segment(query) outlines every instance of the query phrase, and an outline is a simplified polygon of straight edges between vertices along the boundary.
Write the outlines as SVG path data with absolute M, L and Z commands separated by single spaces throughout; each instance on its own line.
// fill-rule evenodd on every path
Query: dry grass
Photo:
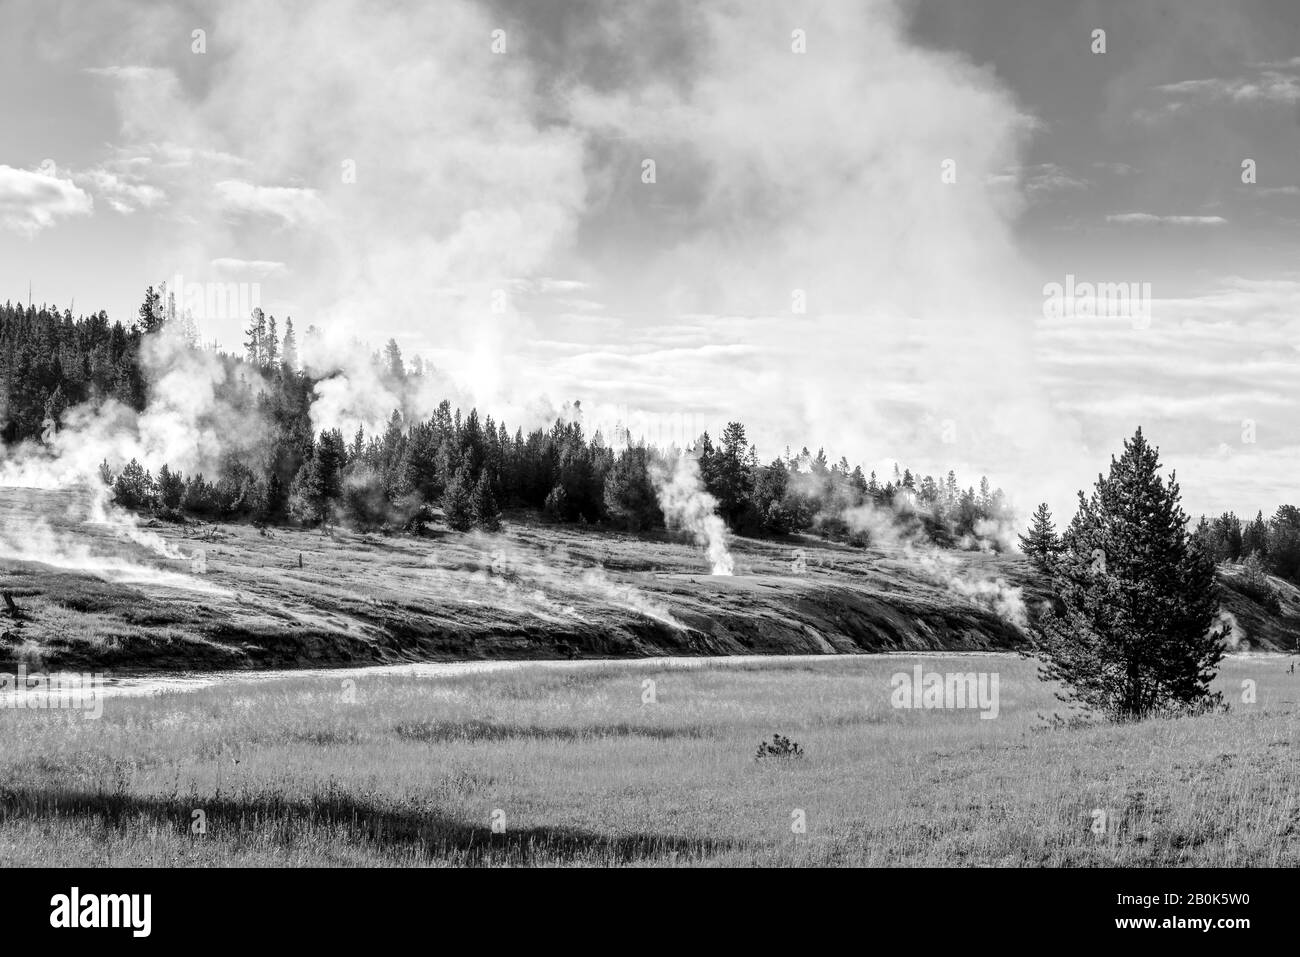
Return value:
M 144 530 L 176 554 L 204 553 L 204 573 L 192 575 L 190 561 L 162 557 L 111 527 L 88 525 L 78 519 L 76 493 L 0 488 L 0 526 L 12 541 L 26 541 L 47 524 L 75 561 L 46 547 L 0 559 L 0 588 L 15 596 L 22 618 L 0 621 L 0 661 L 27 661 L 48 667 L 133 669 L 246 668 L 487 658 L 627 657 L 680 654 L 817 653 L 913 649 L 985 650 L 1014 647 L 1020 635 L 990 608 L 962 598 L 898 555 L 798 537 L 780 542 L 735 537 L 736 576 L 710 576 L 702 548 L 663 533 L 642 535 L 543 523 L 530 514 L 512 515 L 500 535 L 433 532 L 425 537 L 230 525 L 156 523 Z M 970 575 L 1024 582 L 1033 574 L 1024 559 L 967 553 L 958 558 Z M 807 557 L 802 574 L 793 568 L 797 548 Z
M 0 710 L 0 860 L 13 865 L 881 865 L 1300 865 L 1300 748 L 1296 739 L 1300 679 L 1281 657 L 1234 657 L 1225 666 L 1220 685 L 1234 705 L 1228 715 L 1049 731 L 1040 718 L 1056 705 L 1030 663 L 1009 655 L 709 662 L 678 668 L 654 662 L 523 666 L 514 671 L 436 679 L 386 675 L 361 675 L 349 704 L 338 676 L 298 676 L 261 683 L 230 681 L 192 693 L 108 699 L 100 721 L 68 712 Z M 982 721 L 975 711 L 910 711 L 891 708 L 889 677 L 919 661 L 934 671 L 996 671 L 1001 677 L 1001 715 Z M 807 754 L 801 759 L 755 761 L 755 747 L 776 732 L 791 736 Z M 1239 704 L 1241 680 L 1257 681 L 1257 704 Z M 206 812 L 207 834 L 190 833 L 193 811 Z M 1091 832 L 1095 808 L 1109 815 L 1105 835 Z M 793 810 L 806 813 L 807 834 L 791 833 Z M 657 703 L 642 704 L 644 679 L 654 680 Z M 491 832 L 495 809 L 505 812 L 505 833 Z

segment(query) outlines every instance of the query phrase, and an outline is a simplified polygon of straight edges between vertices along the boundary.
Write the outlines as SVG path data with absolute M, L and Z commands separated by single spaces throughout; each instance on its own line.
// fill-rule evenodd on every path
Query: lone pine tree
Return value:
M 1045 570 L 1049 568 L 1051 561 L 1061 549 L 1060 539 L 1057 535 L 1050 511 L 1046 503 L 1041 503 L 1035 512 L 1028 532 L 1019 536 L 1019 541 L 1022 551 L 1039 567 Z
M 1165 484 L 1159 475 L 1158 451 L 1148 444 L 1139 428 L 1117 461 L 1113 456 L 1108 477 L 1099 477 L 1090 499 L 1079 493 L 1079 509 L 1062 538 L 1061 550 L 1050 571 L 1058 608 L 1043 618 L 1030 641 L 1042 663 L 1041 677 L 1062 682 L 1069 690 L 1058 698 L 1099 711 L 1116 720 L 1131 720 L 1157 712 L 1183 710 L 1218 703 L 1208 689 L 1222 657 L 1227 628 L 1215 628 L 1218 605 L 1214 564 L 1191 540 L 1174 473 Z

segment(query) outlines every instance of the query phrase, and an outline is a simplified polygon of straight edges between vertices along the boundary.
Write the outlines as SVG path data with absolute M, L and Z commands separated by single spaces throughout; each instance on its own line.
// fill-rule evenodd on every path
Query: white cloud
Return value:
M 1187 507 L 1194 512 L 1263 507 L 1267 512 L 1291 495 L 1287 480 L 1294 455 L 1285 451 L 1295 436 L 1293 424 L 1300 415 L 1300 278 L 1285 276 L 1266 280 L 1228 276 L 1196 295 L 1152 300 L 1150 326 L 1136 330 L 1130 322 L 1083 318 L 1038 320 L 1035 336 L 1036 348 L 1054 404 L 1086 424 L 1085 435 L 1105 451 L 1139 423 L 1160 446 L 1166 467 L 1178 466 Z M 1231 480 L 1223 480 L 1222 468 L 1205 469 L 1207 451 L 1225 442 L 1238 451 L 1235 462 L 1255 464 Z M 1243 442 L 1243 427 L 1248 420 L 1256 429 L 1255 443 Z
M 1089 181 L 1077 176 L 1064 167 L 1054 163 L 1043 163 L 1028 168 L 1025 172 L 1024 187 L 1030 195 L 1046 194 L 1087 189 L 1090 185 Z
M 92 214 L 93 199 L 72 181 L 39 171 L 26 170 L 0 165 L 0 227 L 29 237 L 65 218 Z
M 1288 104 L 1300 102 L 1300 78 L 1273 70 L 1264 70 L 1255 77 L 1211 78 L 1189 80 L 1157 86 L 1157 91 L 1168 95 L 1198 100 L 1219 101 L 1230 101 L 1240 103 L 1277 103 Z
M 1142 212 L 1129 212 L 1117 214 L 1107 214 L 1106 222 L 1121 224 L 1210 226 L 1226 225 L 1227 219 L 1217 216 L 1181 215 L 1158 215 Z
M 170 71 L 153 67 L 141 65 L 111 65 L 104 67 L 90 67 L 85 69 L 86 73 L 116 81 L 131 82 L 154 82 L 171 77 Z
M 248 260 L 230 257 L 223 257 L 210 260 L 210 265 L 221 277 L 240 278 L 248 279 L 248 277 L 263 278 L 284 274 L 287 270 L 286 264 L 278 261 L 258 260 Z
M 308 188 L 258 186 L 239 180 L 226 180 L 216 183 L 217 196 L 226 210 L 242 213 L 275 217 L 291 225 L 304 225 L 320 221 L 325 216 L 325 207 L 316 190 Z
M 104 198 L 117 213 L 129 214 L 140 208 L 148 209 L 162 204 L 166 197 L 162 189 L 142 181 L 137 177 L 115 172 L 103 165 L 75 175 L 74 180 Z

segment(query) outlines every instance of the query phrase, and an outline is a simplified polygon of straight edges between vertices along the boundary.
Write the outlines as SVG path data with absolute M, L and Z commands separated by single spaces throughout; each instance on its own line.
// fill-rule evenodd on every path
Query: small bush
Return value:
M 760 742 L 755 757 L 755 761 L 770 757 L 775 758 L 799 758 L 803 756 L 803 751 L 799 744 L 778 733 L 773 735 L 772 742 Z

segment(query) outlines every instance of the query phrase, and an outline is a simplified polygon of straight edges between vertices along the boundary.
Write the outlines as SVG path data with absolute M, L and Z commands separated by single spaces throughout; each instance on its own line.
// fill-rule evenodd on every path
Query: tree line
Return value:
M 1242 574 L 1235 580 L 1247 589 L 1254 588 L 1264 603 L 1275 606 L 1277 602 L 1264 580 L 1270 574 L 1300 586 L 1300 507 L 1282 504 L 1268 520 L 1260 510 L 1253 521 L 1244 524 L 1231 510 L 1213 518 L 1202 515 L 1194 526 L 1189 526 L 1189 539 L 1209 561 L 1216 565 L 1227 563 L 1240 565 Z M 1025 534 L 1019 538 L 1024 553 L 1047 568 L 1061 547 L 1049 507 L 1044 503 L 1039 505 Z
M 607 524 L 633 530 L 655 529 L 665 523 L 652 482 L 652 471 L 680 453 L 646 445 L 630 435 L 585 434 L 577 402 L 549 428 L 524 433 L 472 408 L 463 413 L 444 400 L 428 418 L 398 407 L 380 432 L 346 435 L 336 428 L 314 432 L 309 415 L 314 388 L 330 371 L 310 374 L 300 367 L 294 326 L 254 309 L 240 356 L 199 345 L 196 332 L 163 290 L 150 287 L 131 327 L 109 322 L 104 311 L 88 317 L 7 303 L 0 310 L 0 391 L 7 399 L 4 441 L 40 440 L 62 426 L 68 408 L 111 398 L 141 412 L 151 397 L 140 351 L 147 336 L 179 325 L 187 349 L 205 349 L 228 373 L 217 387 L 219 402 L 262 424 L 269 439 L 251 453 L 226 452 L 213 474 L 182 474 L 166 463 L 154 474 L 140 462 L 101 465 L 101 475 L 123 507 L 179 517 L 318 525 L 339 522 L 362 529 L 417 530 L 440 514 L 447 527 L 496 529 L 503 509 L 538 509 L 559 522 Z M 984 539 L 987 526 L 1012 519 L 1004 494 L 983 478 L 978 487 L 961 488 L 952 470 L 938 479 L 895 467 L 884 481 L 841 458 L 831 463 L 824 450 L 790 452 L 763 464 L 742 423 L 730 422 L 716 441 L 706 432 L 692 444 L 704 489 L 717 499 L 717 511 L 733 531 L 761 536 L 813 531 L 836 539 L 855 536 L 843 514 L 863 504 L 892 509 L 941 546 Z M 419 360 L 407 365 L 395 340 L 370 357 L 378 379 L 396 395 L 410 394 L 427 371 Z

